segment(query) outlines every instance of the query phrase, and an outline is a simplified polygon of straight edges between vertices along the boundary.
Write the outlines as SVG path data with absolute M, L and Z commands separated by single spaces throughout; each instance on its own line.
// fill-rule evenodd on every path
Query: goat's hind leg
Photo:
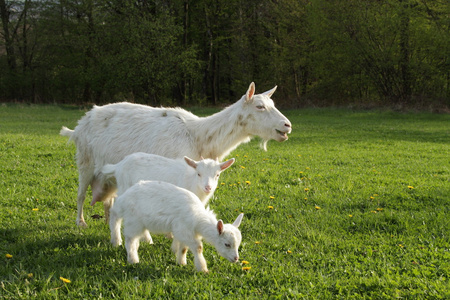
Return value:
M 122 219 L 118 217 L 114 211 L 111 211 L 110 225 L 111 237 L 111 242 L 114 247 L 116 247 L 122 244 L 121 231 L 121 227 Z
M 83 214 L 83 208 L 87 190 L 90 184 L 91 180 L 91 178 L 86 178 L 86 176 L 83 176 L 81 171 L 80 169 L 79 179 L 79 183 L 77 199 L 77 215 L 76 224 L 81 227 L 87 227 Z
M 137 236 L 130 237 L 126 236 L 125 243 L 126 248 L 127 252 L 127 258 L 128 262 L 133 264 L 135 263 L 139 263 L 138 251 L 139 245 L 139 237 Z

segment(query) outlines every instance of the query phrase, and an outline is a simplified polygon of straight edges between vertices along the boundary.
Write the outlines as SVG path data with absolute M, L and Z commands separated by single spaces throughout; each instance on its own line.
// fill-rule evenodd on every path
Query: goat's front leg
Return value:
M 194 263 L 196 267 L 197 271 L 206 272 L 204 273 L 208 272 L 206 260 L 205 259 L 202 252 L 203 250 L 203 246 L 201 241 L 196 241 L 195 246 L 196 247 L 190 247 L 194 255 Z
M 176 254 L 176 259 L 178 264 L 183 265 L 187 265 L 186 256 L 188 248 L 188 247 L 178 241 L 179 240 L 173 239 L 172 245 L 171 247 L 172 251 Z

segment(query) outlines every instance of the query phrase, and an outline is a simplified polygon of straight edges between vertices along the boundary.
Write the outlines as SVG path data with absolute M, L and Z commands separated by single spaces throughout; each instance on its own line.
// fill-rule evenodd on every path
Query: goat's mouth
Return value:
M 275 129 L 275 130 L 277 134 L 277 138 L 278 136 L 277 140 L 282 141 L 284 141 L 288 139 L 287 133 L 289 132 L 285 132 Z

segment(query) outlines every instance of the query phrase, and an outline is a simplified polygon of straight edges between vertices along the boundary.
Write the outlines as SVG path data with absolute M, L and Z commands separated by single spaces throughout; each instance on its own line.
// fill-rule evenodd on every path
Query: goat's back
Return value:
M 170 183 L 158 181 L 141 181 L 128 189 L 121 195 L 117 199 L 113 207 L 116 212 L 124 218 L 125 225 L 126 227 L 127 217 L 135 222 L 139 220 L 143 226 L 151 232 L 156 233 L 167 233 L 177 231 L 181 228 L 185 228 L 194 231 L 198 223 L 206 219 L 215 218 L 213 211 L 206 210 L 202 203 L 196 195 L 185 189 L 176 186 Z
M 142 180 L 156 180 L 168 182 L 180 187 L 188 189 L 192 191 L 186 184 L 187 180 L 186 179 L 187 176 L 194 176 L 195 170 L 189 167 L 183 159 L 172 159 L 153 154 L 138 152 L 127 156 L 120 162 L 116 165 L 114 174 L 116 178 L 118 193 L 118 195 L 122 194 L 128 188 Z
M 129 154 L 137 152 L 146 152 L 173 158 L 179 158 L 185 155 L 198 160 L 199 153 L 195 150 L 194 141 L 185 123 L 199 118 L 195 115 L 180 108 L 157 108 L 125 102 L 93 107 L 79 122 L 72 135 L 73 139 L 77 145 L 80 151 L 88 151 L 94 158 L 97 173 L 103 165 L 117 163 Z

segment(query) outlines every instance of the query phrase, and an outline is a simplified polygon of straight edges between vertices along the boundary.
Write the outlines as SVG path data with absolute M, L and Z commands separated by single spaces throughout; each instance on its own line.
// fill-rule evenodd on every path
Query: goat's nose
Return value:
M 207 185 L 209 186 L 205 186 L 205 190 L 206 192 L 210 192 L 212 190 L 211 186 Z
M 235 263 L 236 262 L 239 260 L 239 256 L 235 256 L 234 259 Z

